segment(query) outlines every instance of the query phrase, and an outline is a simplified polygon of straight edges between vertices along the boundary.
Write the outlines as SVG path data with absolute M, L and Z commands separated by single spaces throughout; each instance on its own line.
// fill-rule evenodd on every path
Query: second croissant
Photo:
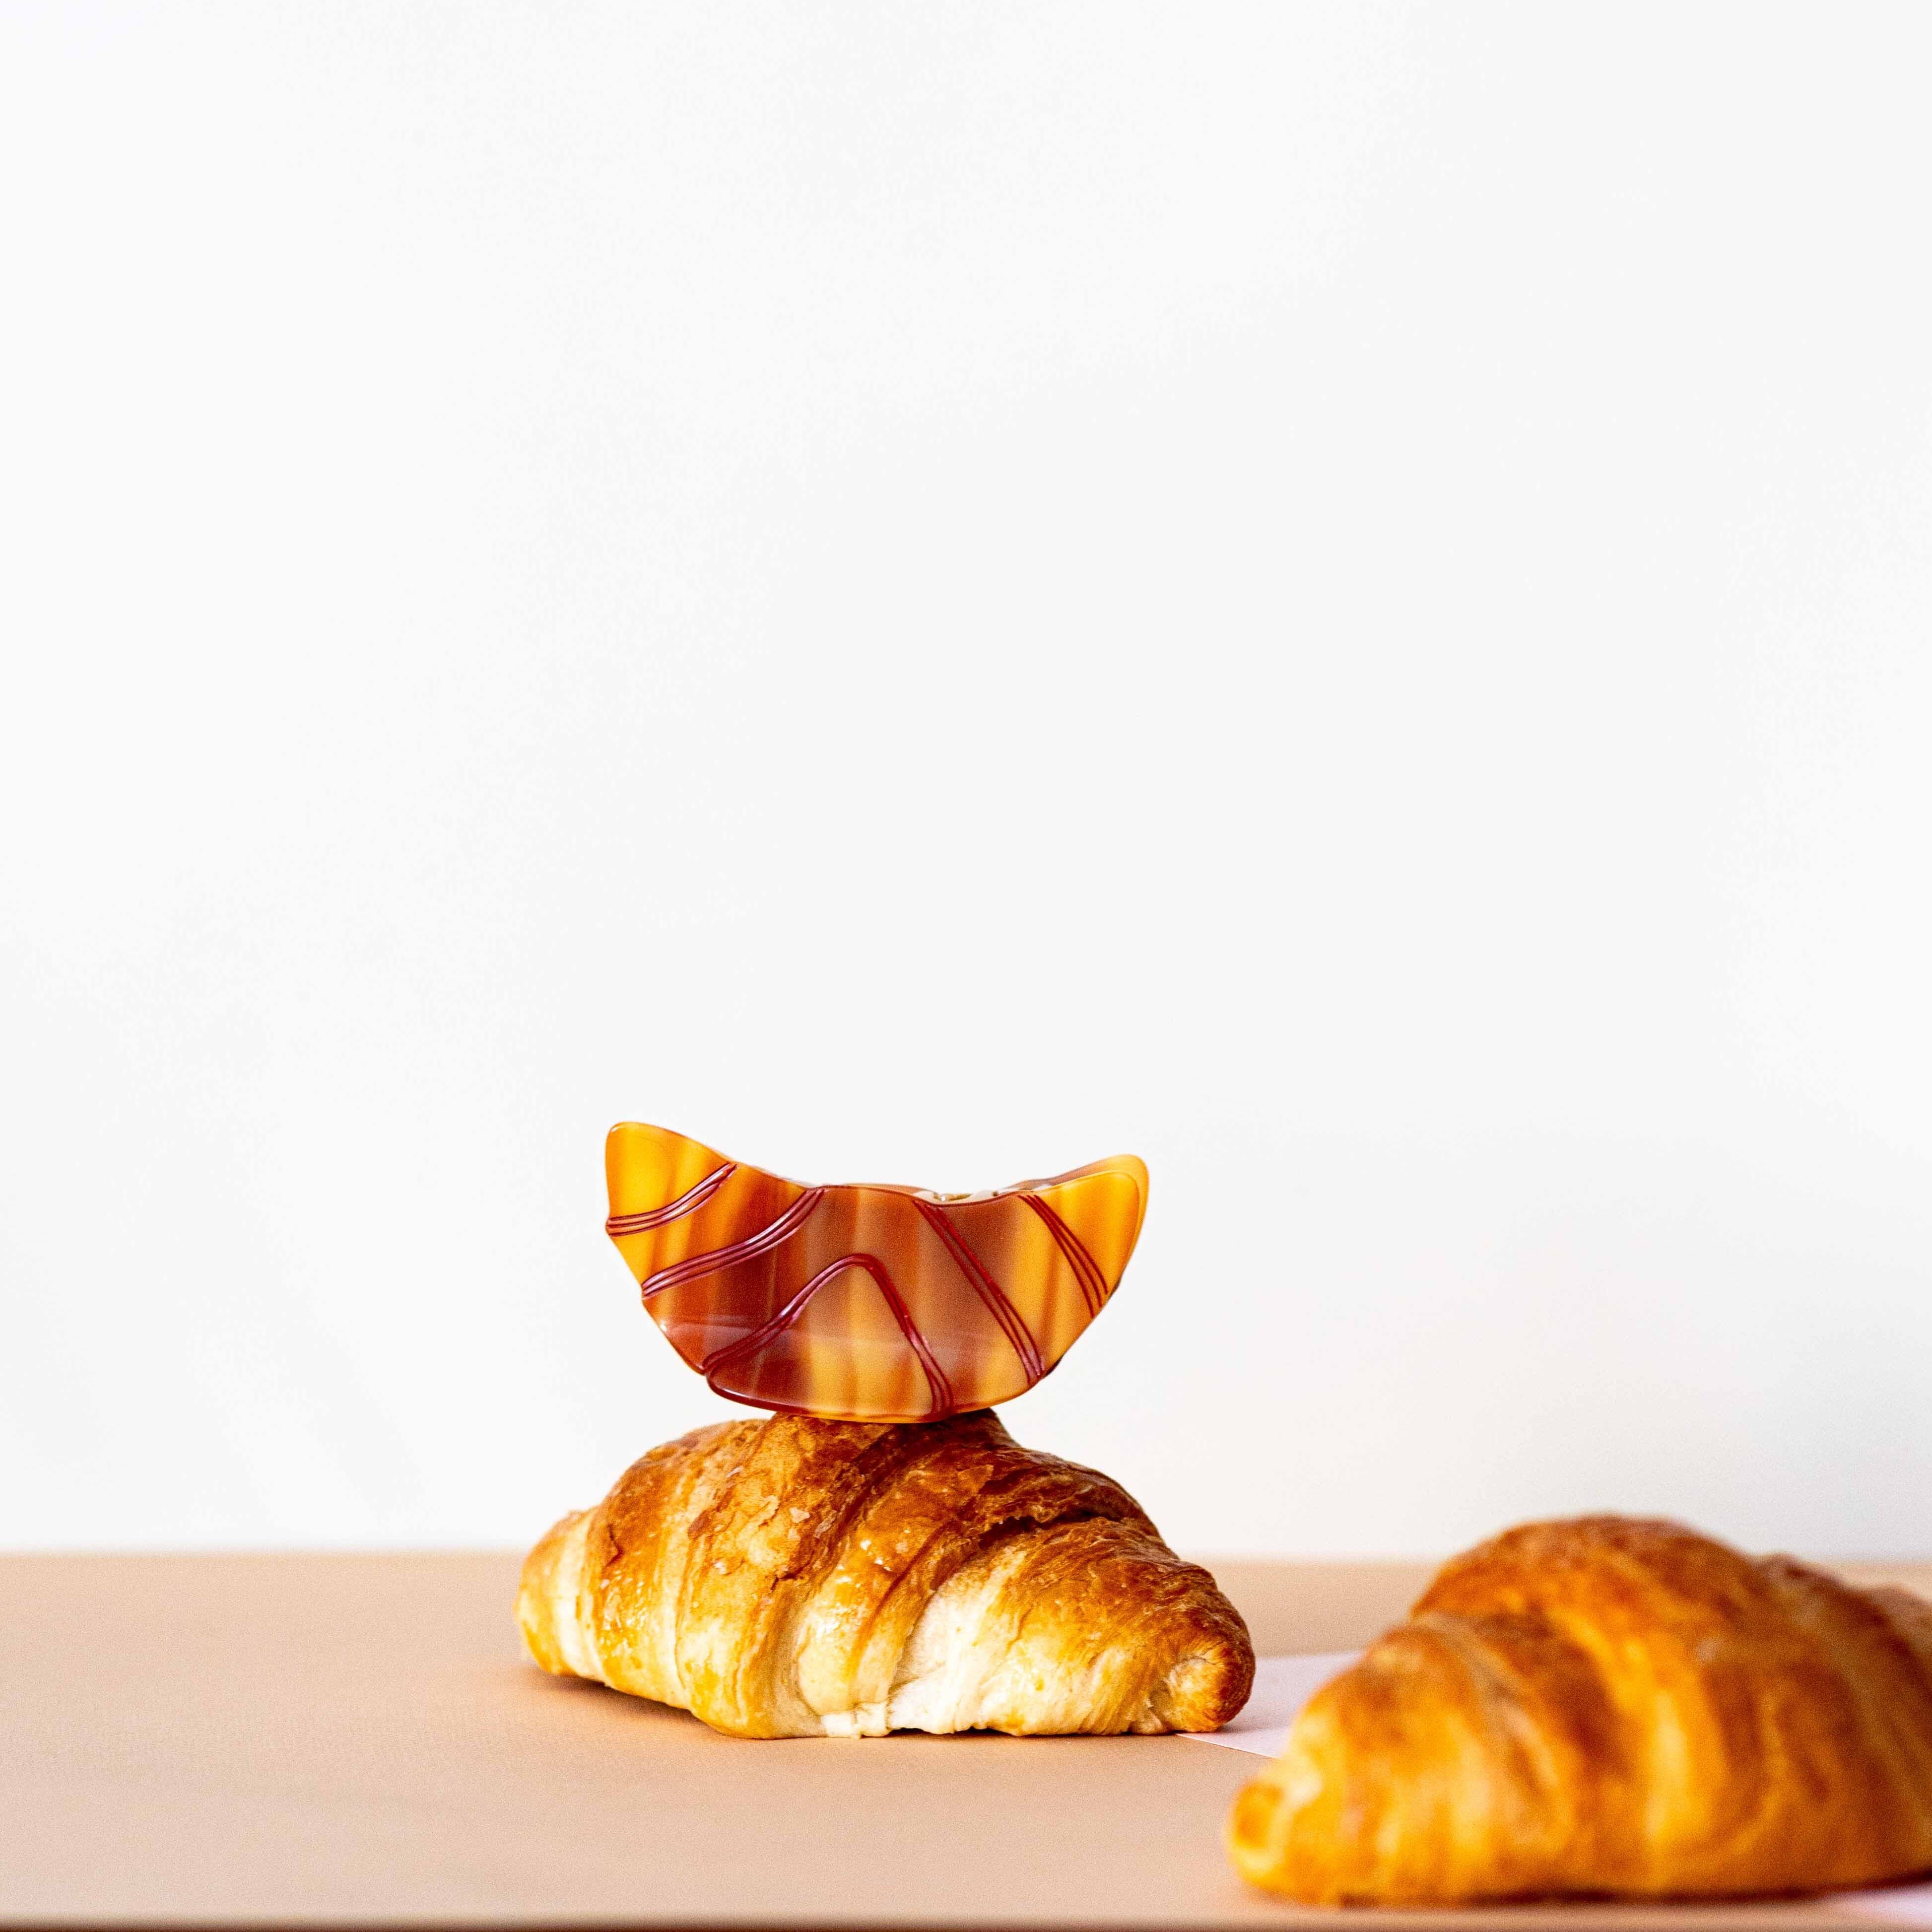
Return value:
M 1786 1557 L 1754 1559 L 1676 1523 L 1604 1516 L 1522 1526 L 1450 1563 L 1402 1624 L 1312 1700 L 1292 1730 L 1284 1756 L 1240 1795 L 1229 1825 L 1229 1847 L 1238 1870 L 1256 1884 L 1309 1903 L 1412 1906 L 1567 1895 L 1730 1897 L 1850 1888 L 1904 1877 L 1932 1868 L 1932 1606 L 1898 1589 L 1859 1590 Z

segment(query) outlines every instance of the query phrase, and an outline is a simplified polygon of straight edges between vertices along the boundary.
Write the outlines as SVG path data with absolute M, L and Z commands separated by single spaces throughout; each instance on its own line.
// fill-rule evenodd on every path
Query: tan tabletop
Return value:
M 745 1742 L 720 1738 L 688 1716 L 587 1684 L 547 1678 L 523 1659 L 508 1616 L 517 1560 L 506 1556 L 0 1557 L 0 1924 L 20 1925 L 382 1926 L 1250 1927 L 1338 1922 L 1247 1892 L 1223 1863 L 1219 1832 L 1232 1796 L 1262 1760 L 1177 1738 L 1010 1739 L 993 1736 Z M 1426 1573 L 1424 1566 L 1228 1564 L 1214 1566 L 1268 1654 L 1354 1647 L 1400 1615 Z M 1454 1916 L 1454 1922 L 1873 1926 L 1815 1904 L 1748 1907 L 1540 1909 Z M 1932 1566 L 1856 1571 L 1932 1591 Z

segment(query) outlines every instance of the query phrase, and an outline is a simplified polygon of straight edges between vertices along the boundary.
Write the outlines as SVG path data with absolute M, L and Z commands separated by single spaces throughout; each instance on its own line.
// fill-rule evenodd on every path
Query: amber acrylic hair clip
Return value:
M 923 1422 L 1009 1400 L 1030 1388 L 1056 1365 L 1114 1291 L 1132 1252 L 1145 1211 L 1148 1170 L 1137 1157 L 1120 1156 L 1052 1178 L 963 1196 L 894 1185 L 805 1186 L 728 1158 L 694 1140 L 662 1128 L 627 1122 L 612 1129 L 607 1144 L 610 1234 L 639 1284 L 645 1306 L 683 1360 L 723 1396 L 754 1406 L 844 1420 Z

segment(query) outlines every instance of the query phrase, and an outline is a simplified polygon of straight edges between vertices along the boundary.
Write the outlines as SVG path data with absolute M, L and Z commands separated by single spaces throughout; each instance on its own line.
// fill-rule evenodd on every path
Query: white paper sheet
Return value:
M 1285 1746 L 1287 1732 L 1295 1716 L 1315 1691 L 1357 1660 L 1360 1652 L 1350 1652 L 1258 1659 L 1254 1686 L 1250 1700 L 1234 1719 L 1217 1732 L 1181 1734 L 1192 1739 L 1271 1757 L 1278 1756 Z
M 1822 1900 L 1822 1903 L 1837 1905 L 1861 1914 L 1896 1924 L 1932 1926 L 1932 1885 L 1918 1884 L 1880 1890 L 1838 1895 Z
M 1182 1734 L 1192 1741 L 1220 1745 L 1271 1758 L 1280 1755 L 1294 1718 L 1316 1690 L 1356 1660 L 1360 1652 L 1339 1652 L 1259 1659 L 1251 1697 L 1236 1718 L 1217 1732 Z M 1820 1901 L 1892 1924 L 1932 1927 L 1932 1883 L 1836 1895 Z

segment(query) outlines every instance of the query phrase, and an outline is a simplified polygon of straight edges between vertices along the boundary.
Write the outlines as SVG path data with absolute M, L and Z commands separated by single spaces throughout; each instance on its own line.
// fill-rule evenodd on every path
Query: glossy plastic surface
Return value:
M 1148 1193 L 1145 1165 L 1130 1155 L 992 1192 L 958 1196 L 891 1185 L 804 1186 L 740 1162 L 670 1130 L 629 1122 L 613 1128 L 606 1147 L 612 1237 L 641 1288 L 644 1304 L 684 1360 L 724 1396 L 754 1406 L 842 1420 L 924 1421 L 1011 1400 L 1050 1372 L 1114 1291 L 1138 1237 Z

